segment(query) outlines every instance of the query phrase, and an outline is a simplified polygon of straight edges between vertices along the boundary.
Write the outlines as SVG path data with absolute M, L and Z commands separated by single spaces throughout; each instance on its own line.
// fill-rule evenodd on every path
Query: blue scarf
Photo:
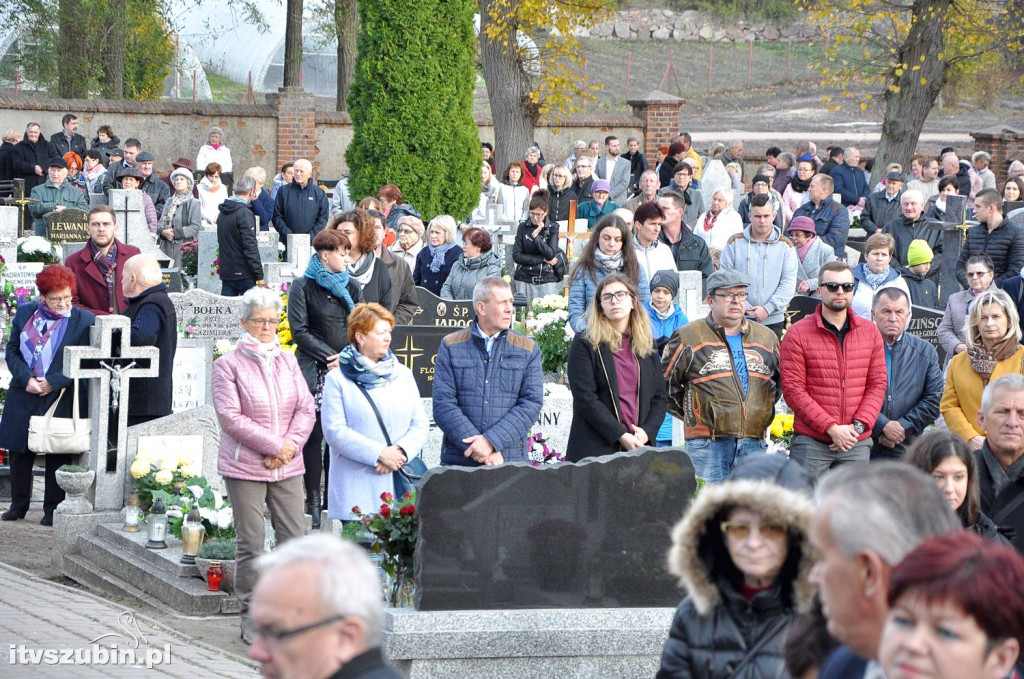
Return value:
M 314 256 L 310 259 L 304 276 L 315 281 L 319 285 L 338 298 L 343 300 L 347 306 L 349 311 L 353 310 L 355 305 L 347 289 L 349 278 L 348 270 L 336 273 L 332 273 L 326 269 L 318 256 Z
M 449 243 L 439 246 L 428 245 L 427 247 L 432 258 L 429 268 L 432 273 L 439 273 L 444 263 L 446 253 L 457 245 L 454 243 Z
M 372 361 L 364 356 L 355 348 L 354 344 L 349 344 L 343 348 L 339 355 L 339 368 L 345 377 L 368 389 L 380 386 L 392 378 L 396 360 L 394 354 L 389 350 L 387 354 L 377 362 Z

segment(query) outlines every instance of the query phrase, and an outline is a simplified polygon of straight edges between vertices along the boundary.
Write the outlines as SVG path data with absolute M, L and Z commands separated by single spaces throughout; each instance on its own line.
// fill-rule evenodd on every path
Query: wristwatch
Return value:
M 855 431 L 857 432 L 858 436 L 864 433 L 867 427 L 861 422 L 856 420 L 852 420 L 852 425 Z

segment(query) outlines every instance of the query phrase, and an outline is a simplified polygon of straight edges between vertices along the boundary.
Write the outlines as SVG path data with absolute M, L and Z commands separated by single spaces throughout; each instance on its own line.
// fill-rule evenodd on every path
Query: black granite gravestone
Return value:
M 391 349 L 399 361 L 411 370 L 418 386 L 421 397 L 428 398 L 432 396 L 434 366 L 441 341 L 445 336 L 458 330 L 458 328 L 409 325 L 396 325 L 392 332 Z
M 414 313 L 412 325 L 423 326 L 462 327 L 468 325 L 475 316 L 472 300 L 444 300 L 423 287 L 416 287 L 419 308 Z
M 670 531 L 686 510 L 696 489 L 695 470 L 688 456 L 677 449 L 645 448 L 584 461 L 538 468 L 522 463 L 477 468 L 447 467 L 433 469 L 423 480 L 417 500 L 420 529 L 415 561 L 418 610 L 662 607 L 675 607 L 682 596 L 675 579 L 665 569 L 666 556 L 671 544 Z
M 88 214 L 84 211 L 72 208 L 68 208 L 59 212 L 53 211 L 44 215 L 44 221 L 46 225 L 47 237 L 51 242 L 58 243 L 86 242 L 90 239 L 86 228 L 88 223 Z
M 176 267 L 162 269 L 162 276 L 164 284 L 167 286 L 167 292 L 183 292 L 183 278 L 180 268 Z

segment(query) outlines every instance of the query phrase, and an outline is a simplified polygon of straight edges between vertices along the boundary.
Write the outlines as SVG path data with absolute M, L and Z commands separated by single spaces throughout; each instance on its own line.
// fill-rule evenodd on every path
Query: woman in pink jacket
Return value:
M 214 362 L 212 379 L 213 399 L 221 430 L 218 470 L 224 479 L 232 508 L 237 536 L 235 593 L 240 603 L 242 640 L 250 644 L 253 634 L 248 615 L 249 599 L 257 578 L 255 559 L 262 554 L 265 538 L 263 506 L 268 505 L 278 544 L 304 534 L 304 465 L 301 451 L 315 423 L 314 402 L 293 354 L 281 349 L 277 334 L 277 327 L 282 309 L 281 297 L 267 289 L 255 287 L 242 296 L 242 334 L 235 349 Z

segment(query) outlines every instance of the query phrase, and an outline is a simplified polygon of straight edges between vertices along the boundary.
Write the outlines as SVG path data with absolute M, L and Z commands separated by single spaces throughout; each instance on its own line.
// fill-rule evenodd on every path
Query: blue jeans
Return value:
M 767 452 L 767 444 L 765 439 L 718 437 L 716 439 L 704 438 L 686 439 L 684 450 L 693 462 L 697 477 L 702 478 L 708 483 L 717 483 L 725 480 L 735 464 L 748 455 Z

